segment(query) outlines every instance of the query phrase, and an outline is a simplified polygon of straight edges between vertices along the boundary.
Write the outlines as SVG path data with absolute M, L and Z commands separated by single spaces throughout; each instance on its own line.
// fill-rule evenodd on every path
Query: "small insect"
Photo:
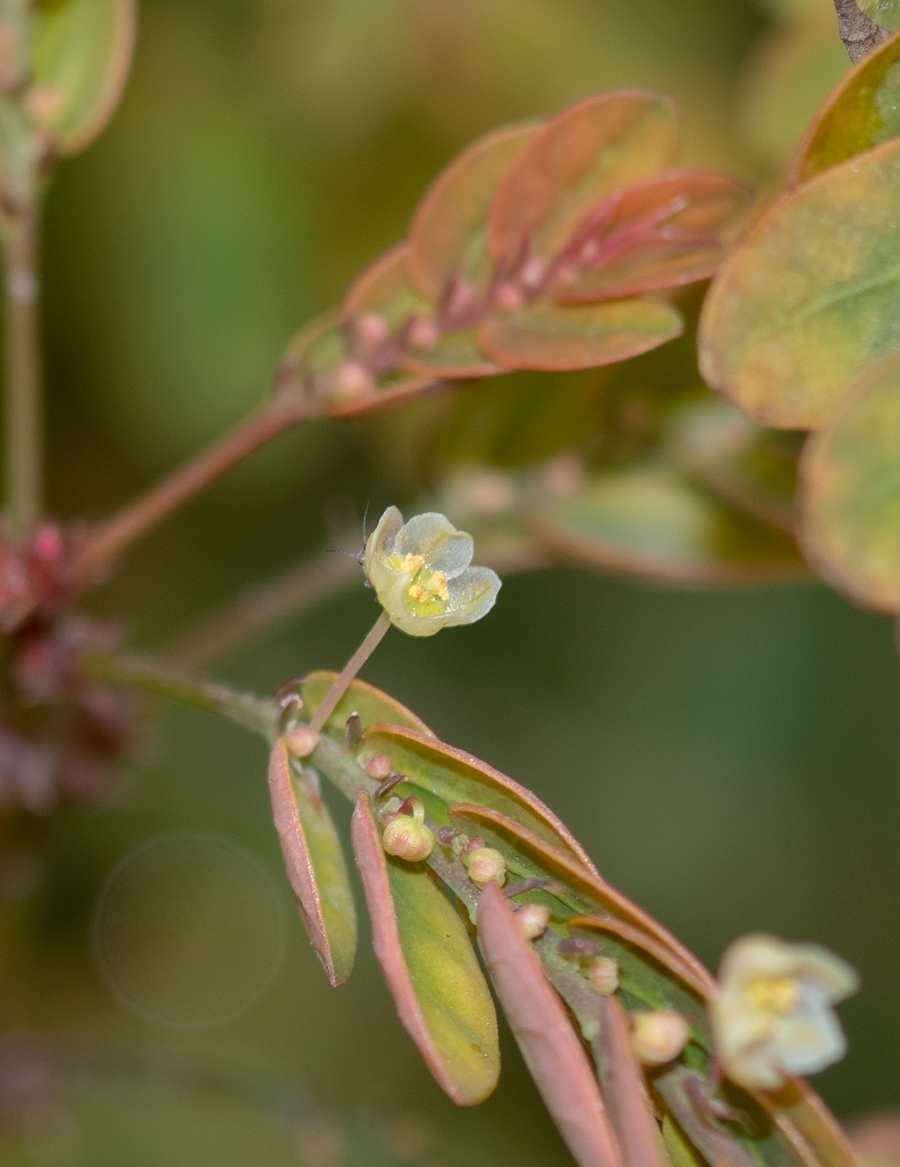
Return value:
M 363 567 L 365 560 L 365 552 L 368 539 L 367 528 L 367 519 L 370 503 L 367 503 L 364 514 L 362 523 L 363 539 L 361 548 L 358 552 L 354 552 L 343 549 L 327 549 L 332 553 L 342 554 L 354 558 L 359 565 Z M 371 588 L 370 582 L 366 578 L 365 586 Z

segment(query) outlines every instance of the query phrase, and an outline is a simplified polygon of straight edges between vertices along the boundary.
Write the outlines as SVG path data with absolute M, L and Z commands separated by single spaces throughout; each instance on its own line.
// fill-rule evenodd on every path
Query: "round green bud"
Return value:
M 647 1011 L 633 1013 L 634 1030 L 632 1036 L 632 1045 L 640 1061 L 647 1066 L 661 1066 L 675 1059 L 684 1049 L 689 1039 L 690 1034 L 687 1020 L 679 1013 L 667 1011 Z
M 619 969 L 616 961 L 608 957 L 598 957 L 590 963 L 587 970 L 590 983 L 593 990 L 599 994 L 605 996 L 613 994 L 619 988 Z
M 385 826 L 382 839 L 383 847 L 386 853 L 410 862 L 419 862 L 428 858 L 434 849 L 435 841 L 433 833 L 420 818 L 404 814 L 398 814 L 391 817 Z
M 524 904 L 517 910 L 515 918 L 522 935 L 527 941 L 532 941 L 541 937 L 548 927 L 550 916 L 550 909 L 546 905 L 530 902 Z
M 486 846 L 477 848 L 468 853 L 464 853 L 464 861 L 468 868 L 468 874 L 471 881 L 481 889 L 491 883 L 496 883 L 502 886 L 505 881 L 507 866 L 504 856 L 495 849 Z

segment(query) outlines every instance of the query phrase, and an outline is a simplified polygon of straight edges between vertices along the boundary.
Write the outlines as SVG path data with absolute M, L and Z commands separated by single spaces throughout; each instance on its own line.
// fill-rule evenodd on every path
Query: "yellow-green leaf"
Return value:
M 386 857 L 368 792 L 362 791 L 354 811 L 352 829 L 353 845 L 372 922 L 374 947 L 403 1024 L 418 1047 L 430 1071 L 448 1095 L 457 1105 L 475 1105 L 491 1095 L 497 1083 L 500 1067 L 497 1021 L 492 999 L 471 944 L 466 926 L 426 868 Z
M 342 849 L 333 821 L 313 783 L 311 775 L 294 772 L 284 742 L 278 741 L 271 752 L 269 767 L 269 788 L 274 822 L 279 838 L 289 880 L 294 891 L 306 930 L 332 985 L 342 985 L 350 975 L 355 958 L 357 931 L 356 913 Z
M 82 150 L 102 131 L 117 105 L 128 76 L 136 28 L 136 0 L 44 0 L 36 9 L 32 48 L 33 83 L 29 98 L 35 120 L 50 135 L 58 153 L 66 157 Z
M 826 579 L 859 603 L 883 611 L 900 611 L 900 359 L 869 379 L 858 392 L 850 394 L 830 425 L 812 438 L 801 462 L 801 506 L 802 538 L 808 553 Z
M 602 568 L 675 584 L 722 585 L 802 578 L 808 573 L 792 537 L 748 516 L 666 466 L 650 463 L 596 474 L 572 495 L 544 502 L 534 516 L 539 540 L 558 553 Z
M 819 172 L 900 134 L 900 33 L 896 33 L 866 56 L 838 82 L 826 98 L 805 134 L 791 166 L 788 185 L 793 186 L 810 178 Z
M 703 309 L 699 331 L 700 367 L 703 377 L 759 423 L 787 429 L 815 429 L 825 424 L 837 399 L 860 375 L 900 349 L 900 157 L 900 140 L 895 139 L 823 172 L 779 200 L 761 218 L 713 284 Z
M 364 727 L 377 723 L 384 723 L 406 727 L 426 737 L 435 737 L 426 725 L 414 714 L 393 698 L 363 681 L 356 679 L 351 684 L 326 723 L 326 729 L 342 737 L 347 720 L 352 713 L 357 713 Z M 338 674 L 333 672 L 322 670 L 311 673 L 303 680 L 300 691 L 305 709 L 310 714 L 317 710 Z

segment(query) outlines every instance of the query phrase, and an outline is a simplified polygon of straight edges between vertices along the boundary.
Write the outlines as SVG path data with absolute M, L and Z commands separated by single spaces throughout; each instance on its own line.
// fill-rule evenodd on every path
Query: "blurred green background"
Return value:
M 122 107 L 102 140 L 60 170 L 47 200 L 44 261 L 52 508 L 66 518 L 105 514 L 261 401 L 289 336 L 310 316 L 334 304 L 359 268 L 402 235 L 416 201 L 440 166 L 477 134 L 507 120 L 545 113 L 608 86 L 647 86 L 673 92 L 682 111 L 685 164 L 722 168 L 772 193 L 806 119 L 847 62 L 826 0 L 143 0 L 136 64 Z M 527 783 L 571 824 L 608 878 L 662 919 L 713 966 L 729 940 L 751 928 L 829 944 L 862 971 L 863 991 L 842 1010 L 851 1043 L 848 1058 L 816 1082 L 841 1117 L 900 1104 L 900 669 L 887 622 L 854 611 L 820 585 L 721 594 L 664 590 L 562 568 L 508 580 L 490 620 L 419 643 L 393 632 L 363 674 L 414 708 L 438 733 Z M 535 1165 L 568 1161 L 508 1038 L 499 1093 L 477 1111 L 456 1111 L 432 1082 L 398 1023 L 364 937 L 356 974 L 339 992 L 328 989 L 290 900 L 268 811 L 262 747 L 236 729 L 190 712 L 162 711 L 112 806 L 56 814 L 34 878 L 8 878 L 0 926 L 0 1013 L 5 1028 L 43 1034 L 82 1066 L 52 1107 L 13 1121 L 0 1140 L 2 1162 L 111 1167 L 376 1163 Z M 421 406 L 350 424 L 323 422 L 281 439 L 148 539 L 90 605 L 96 614 L 127 619 L 134 644 L 161 649 L 217 602 L 322 547 L 329 516 L 410 503 L 428 483 L 416 436 L 440 419 L 442 406 Z M 373 620 L 373 600 L 361 585 L 219 663 L 220 674 L 266 692 L 314 667 L 340 667 Z

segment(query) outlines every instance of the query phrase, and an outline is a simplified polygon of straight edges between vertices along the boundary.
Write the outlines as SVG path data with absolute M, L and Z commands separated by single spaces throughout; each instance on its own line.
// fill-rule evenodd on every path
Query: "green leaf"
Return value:
M 806 132 L 791 166 L 787 185 L 794 186 L 830 167 L 900 134 L 900 32 L 879 45 L 842 78 L 826 98 Z
M 489 216 L 489 242 L 491 253 L 496 261 L 508 261 L 528 247 L 547 259 L 555 256 L 568 242 L 585 215 L 615 191 L 638 183 L 662 170 L 673 156 L 678 136 L 672 102 L 662 95 L 640 90 L 618 90 L 592 96 L 564 111 L 541 129 L 520 154 L 497 191 Z
M 895 360 L 847 398 L 830 425 L 812 438 L 801 462 L 801 528 L 804 545 L 823 577 L 862 605 L 884 611 L 900 611 L 900 394 L 900 361 Z
M 602 1096 L 581 1043 L 560 1000 L 548 982 L 541 965 L 530 944 L 522 937 L 513 912 L 499 888 L 493 883 L 482 892 L 478 906 L 478 936 L 483 955 L 508 1020 L 536 1085 L 579 1167 L 619 1167 L 621 1162 Z
M 697 958 L 660 923 L 608 883 L 593 869 L 589 869 L 501 812 L 472 804 L 451 805 L 449 816 L 451 824 L 468 835 L 483 837 L 487 845 L 496 848 L 506 857 L 511 875 L 519 879 L 538 879 L 561 885 L 562 895 L 550 888 L 550 892 L 570 909 L 569 915 L 607 913 L 631 925 L 659 943 L 664 950 L 672 953 L 679 966 L 689 968 L 702 983 L 710 984 L 710 975 Z
M 361 792 L 353 815 L 352 832 L 354 850 L 372 922 L 374 947 L 403 1024 L 418 1047 L 430 1071 L 448 1095 L 457 1105 L 475 1105 L 491 1095 L 499 1078 L 500 1062 L 496 1013 L 464 923 L 425 867 L 386 858 L 368 792 Z
M 727 402 L 708 395 L 676 410 L 669 418 L 666 453 L 679 469 L 739 509 L 764 523 L 790 533 L 796 526 L 795 496 L 798 458 L 800 450 L 799 435 L 759 427 Z
M 835 403 L 850 383 L 900 348 L 900 260 L 900 219 L 896 210 L 900 193 L 900 141 L 893 140 L 829 169 L 780 199 L 758 222 L 715 280 L 704 306 L 699 329 L 700 368 L 705 380 L 760 423 L 790 429 L 818 428 L 825 424 Z
M 537 301 L 514 313 L 499 314 L 487 320 L 477 331 L 480 347 L 500 364 L 510 368 L 558 371 L 587 368 L 618 362 L 652 349 L 682 334 L 683 323 L 677 310 L 664 300 L 642 298 L 564 307 L 544 301 Z
M 444 826 L 449 822 L 447 808 L 452 803 L 473 801 L 513 816 L 541 838 L 563 849 L 580 864 L 594 871 L 593 864 L 582 847 L 559 819 L 532 793 L 503 774 L 465 752 L 445 744 L 412 728 L 375 724 L 367 728 L 358 752 L 359 761 L 363 764 L 376 755 L 385 754 L 390 758 L 395 772 L 405 775 L 409 788 L 403 793 L 423 795 L 430 816 Z
M 342 741 L 347 720 L 352 713 L 357 713 L 364 727 L 377 723 L 402 726 L 415 731 L 426 738 L 434 738 L 433 734 L 418 717 L 393 698 L 363 681 L 355 679 L 351 684 L 326 723 L 325 730 Z M 306 710 L 311 714 L 317 710 L 338 674 L 334 672 L 323 670 L 311 673 L 302 681 L 300 692 Z
M 652 462 L 594 475 L 572 495 L 544 502 L 533 515 L 539 540 L 559 554 L 606 569 L 675 584 L 722 585 L 804 578 L 808 572 L 791 536 L 764 525 L 683 478 L 676 470 Z
M 284 742 L 277 741 L 270 756 L 268 781 L 274 820 L 287 870 L 309 938 L 333 986 L 343 985 L 352 970 L 356 950 L 357 924 L 355 908 L 342 848 L 333 822 L 309 774 L 294 772 Z
M 79 152 L 98 136 L 112 115 L 120 99 L 129 71 L 136 29 L 136 0 L 46 0 L 36 6 L 32 48 L 32 89 L 33 113 L 41 128 L 48 132 L 58 153 L 66 157 Z
M 527 123 L 497 130 L 476 142 L 448 166 L 434 182 L 417 209 L 409 234 L 409 271 L 413 282 L 420 292 L 437 299 L 454 276 L 463 277 L 475 290 L 482 290 L 488 281 L 492 265 L 487 247 L 487 218 L 497 187 L 527 142 L 533 138 L 541 123 Z
M 858 8 L 884 29 L 892 31 L 900 26 L 900 0 L 856 0 Z
M 602 205 L 590 216 L 602 221 L 602 228 L 591 234 L 597 251 L 575 282 L 557 288 L 552 295 L 560 303 L 574 303 L 625 297 L 696 282 L 715 273 L 746 218 L 753 194 L 748 188 L 721 174 L 701 171 L 669 171 L 660 176 L 627 189 L 610 199 L 605 214 Z

